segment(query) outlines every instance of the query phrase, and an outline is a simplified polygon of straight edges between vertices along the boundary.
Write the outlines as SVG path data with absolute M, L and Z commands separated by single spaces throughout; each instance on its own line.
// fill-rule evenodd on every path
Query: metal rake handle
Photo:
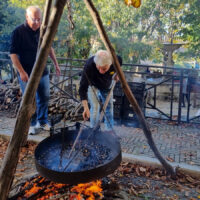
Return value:
M 112 93 L 116 84 L 116 82 L 117 81 L 113 80 L 112 86 L 108 95 L 106 98 L 106 100 L 103 106 L 102 111 L 101 111 L 99 120 L 93 130 L 95 130 L 93 131 L 97 130 L 100 125 L 100 124 L 103 119 L 105 112 L 106 109 L 110 100 Z
M 69 159 L 71 155 L 74 150 L 80 136 L 83 130 L 83 125 L 85 125 L 86 121 L 85 119 L 82 126 L 81 126 L 77 136 L 74 142 L 71 150 L 68 156 L 68 160 Z

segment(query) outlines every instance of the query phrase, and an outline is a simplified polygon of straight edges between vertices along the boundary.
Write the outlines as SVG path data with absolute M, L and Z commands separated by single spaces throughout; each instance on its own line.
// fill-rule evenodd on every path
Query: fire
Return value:
M 95 195 L 98 195 L 99 197 L 103 197 L 101 185 L 101 181 L 100 180 L 96 180 L 98 181 L 95 181 L 83 184 L 78 184 L 78 185 L 73 187 L 71 190 L 71 192 L 76 192 L 78 193 L 76 197 L 77 200 L 81 200 L 82 199 L 82 195 L 88 196 L 87 200 L 95 200 Z
M 37 186 L 36 182 L 31 189 L 27 191 L 26 190 L 25 197 L 28 197 L 36 193 L 43 188 L 38 186 Z
M 37 176 L 37 177 L 30 180 L 25 183 L 21 188 L 19 195 L 16 199 L 18 200 L 25 199 L 34 199 L 41 200 L 60 199 L 62 197 L 67 197 L 68 200 L 88 200 L 103 199 L 103 195 L 102 182 L 99 180 L 83 184 L 79 184 L 75 186 L 65 184 L 57 183 L 54 182 L 40 176 Z
M 64 184 L 56 183 L 48 181 L 46 181 L 48 180 L 39 176 L 32 180 L 32 186 L 30 185 L 32 187 L 29 187 L 30 182 L 28 181 L 24 184 L 23 189 L 24 187 L 25 191 L 24 197 L 29 198 L 33 195 L 38 194 L 36 193 L 41 193 L 42 195 L 42 197 L 41 198 L 37 198 L 37 200 L 46 200 L 50 198 L 50 197 L 55 195 L 59 193 L 59 189 L 62 189 L 66 187 L 68 185 Z

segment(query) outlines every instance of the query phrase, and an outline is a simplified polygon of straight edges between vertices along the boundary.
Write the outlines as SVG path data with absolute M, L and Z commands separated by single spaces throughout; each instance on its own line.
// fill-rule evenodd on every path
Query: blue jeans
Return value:
M 100 101 L 104 104 L 107 96 L 109 92 L 106 92 L 93 87 L 93 89 L 90 87 L 89 86 L 88 93 L 88 100 L 90 104 L 90 127 L 93 129 L 98 122 L 100 117 L 100 106 L 98 101 Z M 112 94 L 109 102 L 105 112 L 104 118 L 105 130 L 111 130 L 113 127 L 114 122 L 113 119 L 113 94 Z M 94 93 L 95 90 L 96 96 Z M 98 97 L 98 100 L 97 99 Z
M 48 74 L 41 77 L 38 88 L 36 92 L 36 111 L 34 115 L 32 116 L 31 121 L 31 126 L 35 126 L 37 122 L 38 121 L 41 125 L 49 123 L 48 122 L 48 103 L 50 95 L 50 89 L 49 84 L 50 86 L 49 80 L 49 76 Z M 22 91 L 22 93 L 23 95 L 27 84 L 27 82 L 23 82 L 21 79 L 19 75 L 18 76 L 19 83 Z

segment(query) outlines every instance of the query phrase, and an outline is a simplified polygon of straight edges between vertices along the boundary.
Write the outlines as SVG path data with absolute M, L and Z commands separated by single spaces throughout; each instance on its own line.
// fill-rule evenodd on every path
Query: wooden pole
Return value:
M 22 103 L 18 113 L 16 122 L 14 132 L 7 149 L 0 172 L 0 200 L 6 200 L 10 189 L 12 184 L 12 182 L 16 168 L 18 162 L 20 149 L 24 136 L 27 135 L 32 114 L 32 107 L 36 91 L 41 77 L 45 67 L 50 48 L 51 47 L 63 10 L 67 0 L 55 0 L 55 3 L 52 9 L 50 20 L 39 50 L 30 79 L 23 97 Z
M 48 25 L 50 14 L 51 9 L 52 5 L 52 0 L 46 0 L 44 11 L 43 15 L 43 19 L 40 29 L 40 37 L 38 45 L 38 49 L 40 48 L 43 38 L 44 35 L 46 31 Z
M 166 170 L 171 176 L 175 178 L 176 176 L 175 170 L 173 168 L 162 156 L 158 150 L 152 137 L 152 135 L 149 127 L 145 120 L 143 113 L 138 105 L 138 104 L 128 85 L 123 72 L 118 61 L 115 51 L 108 37 L 98 12 L 95 7 L 91 0 L 84 0 L 86 6 L 90 13 L 99 33 L 102 40 L 107 50 L 111 53 L 113 60 L 114 65 L 122 85 L 123 90 L 132 106 L 135 113 L 136 113 L 139 120 L 142 126 L 145 135 L 149 144 L 155 155 L 161 163 Z

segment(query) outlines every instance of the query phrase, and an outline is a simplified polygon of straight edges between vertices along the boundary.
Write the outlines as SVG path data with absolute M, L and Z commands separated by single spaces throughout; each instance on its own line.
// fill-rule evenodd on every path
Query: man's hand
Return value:
M 112 79 L 116 81 L 116 82 L 119 81 L 119 77 L 118 77 L 117 73 L 115 73 L 112 78 Z
M 49 55 L 52 60 L 53 61 L 56 72 L 56 74 L 58 77 L 61 73 L 61 71 L 57 61 L 55 53 L 53 48 L 51 46 L 50 50 Z
M 28 82 L 29 76 L 28 78 L 28 74 L 24 71 L 20 73 L 20 77 L 23 82 Z
M 59 76 L 60 76 L 61 72 L 59 65 L 57 65 L 55 66 L 56 70 L 56 75 Z
M 88 101 L 86 100 L 82 100 L 82 104 L 84 109 L 82 116 L 83 116 L 84 121 L 88 120 L 90 116 L 90 113 L 88 105 Z
M 114 79 L 116 82 L 119 81 L 119 78 L 117 74 L 114 78 Z
M 89 107 L 88 109 L 84 109 L 82 116 L 83 116 L 84 121 L 88 120 L 90 116 L 90 114 Z

